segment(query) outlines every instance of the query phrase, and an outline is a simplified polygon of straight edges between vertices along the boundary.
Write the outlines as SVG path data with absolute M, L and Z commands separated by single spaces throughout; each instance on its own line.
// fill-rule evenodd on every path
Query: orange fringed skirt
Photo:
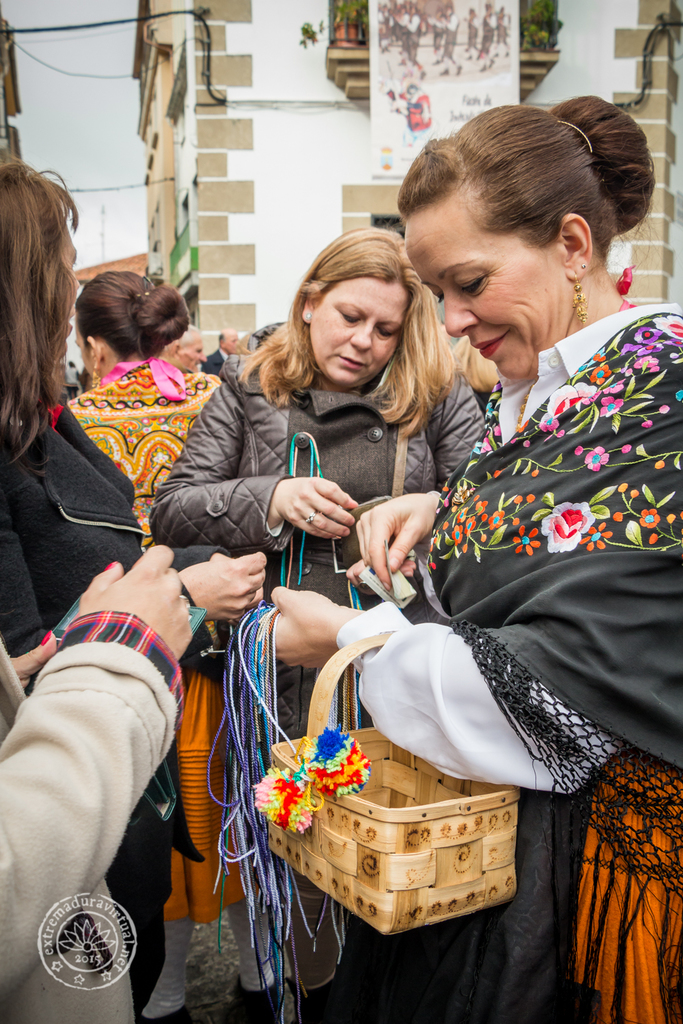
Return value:
M 205 857 L 202 863 L 191 861 L 176 851 L 172 851 L 172 892 L 164 908 L 165 921 L 175 920 L 188 916 L 197 923 L 209 923 L 218 918 L 221 912 L 221 881 L 219 874 L 218 840 L 221 826 L 221 808 L 209 795 L 207 783 L 207 766 L 213 740 L 220 725 L 223 710 L 220 689 L 216 683 L 196 671 L 183 671 L 185 698 L 183 721 L 176 735 L 182 800 L 190 835 L 197 849 Z M 225 879 L 222 895 L 222 907 L 243 899 L 243 893 L 238 869 L 236 865 Z M 221 752 L 217 749 L 211 765 L 211 788 L 216 796 L 223 797 L 223 763 Z
M 683 938 L 683 892 L 675 885 L 665 885 L 645 871 L 628 873 L 608 845 L 601 842 L 595 829 L 589 825 L 586 838 L 578 901 L 576 963 L 575 979 L 581 984 L 591 976 L 593 1024 L 612 1024 L 617 1018 L 614 1012 L 615 993 L 619 987 L 618 1002 L 624 1024 L 681 1024 L 683 1017 L 680 995 L 681 975 L 681 945 Z M 681 868 L 672 835 L 681 825 L 677 820 L 682 793 L 680 784 L 667 779 L 663 787 L 671 798 L 668 815 L 665 800 L 662 827 L 644 831 L 642 818 L 632 810 L 624 810 L 622 822 L 624 830 L 634 835 L 649 835 L 642 849 L 654 854 L 661 864 L 671 858 L 671 882 Z M 610 798 L 610 789 L 603 784 L 596 791 L 594 802 Z M 605 914 L 603 928 L 599 920 Z

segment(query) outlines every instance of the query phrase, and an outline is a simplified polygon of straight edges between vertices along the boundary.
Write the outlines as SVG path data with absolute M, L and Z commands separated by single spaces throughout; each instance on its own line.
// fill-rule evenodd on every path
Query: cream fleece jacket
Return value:
M 41 962 L 38 947 L 39 928 L 46 914 L 57 901 L 81 893 L 108 894 L 103 878 L 117 850 L 131 814 L 153 772 L 172 744 L 176 705 L 160 672 L 142 654 L 116 643 L 86 643 L 60 651 L 41 672 L 33 694 L 27 699 L 0 643 L 0 1020 L 5 1024 L 127 1024 L 134 1019 L 127 975 L 109 987 L 87 992 L 68 987 L 51 976 Z

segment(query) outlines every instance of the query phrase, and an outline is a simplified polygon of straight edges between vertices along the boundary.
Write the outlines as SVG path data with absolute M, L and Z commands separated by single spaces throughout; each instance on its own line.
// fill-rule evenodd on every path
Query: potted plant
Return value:
M 341 46 L 354 46 L 367 44 L 368 8 L 368 0 L 335 0 L 334 9 L 334 40 L 332 45 Z M 301 26 L 301 34 L 300 45 L 306 48 L 317 43 L 324 30 L 324 23 L 321 21 L 317 29 L 308 21 Z
M 366 30 L 368 22 L 368 0 L 344 0 L 335 6 L 335 29 L 339 26 L 342 30 L 341 37 L 348 42 L 357 42 L 359 38 L 361 27 L 363 28 L 363 35 L 366 36 Z M 338 39 L 340 34 L 336 33 Z
M 557 34 L 563 23 L 557 19 L 555 3 L 551 0 L 536 0 L 526 13 L 520 17 L 520 28 L 521 50 L 526 51 L 555 49 Z

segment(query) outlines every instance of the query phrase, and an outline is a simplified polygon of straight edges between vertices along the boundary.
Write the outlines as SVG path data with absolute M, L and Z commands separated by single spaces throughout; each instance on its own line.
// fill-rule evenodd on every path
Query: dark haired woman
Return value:
M 362 657 L 361 697 L 383 734 L 452 776 L 522 786 L 516 856 L 517 892 L 512 901 L 386 939 L 358 920 L 353 921 L 330 1001 L 327 1022 L 486 1024 L 672 1024 L 680 1021 L 683 906 L 683 577 L 682 573 L 683 313 L 679 305 L 628 306 L 605 268 L 612 239 L 636 227 L 647 213 L 655 179 L 644 133 L 626 113 L 597 97 L 583 97 L 543 110 L 525 106 L 496 108 L 473 119 L 451 138 L 430 142 L 412 164 L 399 194 L 409 257 L 424 282 L 444 299 L 447 332 L 464 336 L 496 366 L 500 379 L 488 407 L 485 436 L 469 460 L 454 469 L 438 504 L 428 495 L 405 496 L 369 513 L 360 528 L 362 553 L 383 579 L 383 540 L 393 536 L 392 560 L 399 564 L 417 540 L 433 535 L 429 569 L 450 625 L 410 625 L 394 607 L 360 614 L 283 590 L 273 596 L 285 613 L 278 623 L 278 657 L 317 665 L 339 643 L 392 631 L 385 648 Z
M 10 655 L 18 655 L 39 644 L 46 632 L 54 628 L 95 576 L 114 561 L 128 570 L 139 557 L 143 532 L 132 510 L 134 490 L 126 476 L 87 437 L 69 410 L 58 405 L 63 386 L 63 359 L 77 287 L 72 268 L 75 252 L 68 227 L 77 225 L 77 213 L 72 198 L 61 184 L 19 162 L 0 166 L 0 520 L 0 627 Z M 177 815 L 163 823 L 142 800 L 136 825 L 130 825 L 108 878 L 112 893 L 133 917 L 138 934 L 138 951 L 130 971 L 136 1008 L 144 1006 L 163 962 L 163 905 L 170 892 L 170 854 L 174 825 L 183 828 Z M 216 618 L 229 618 L 256 599 L 263 574 L 250 572 L 214 547 L 196 547 L 176 552 L 175 563 L 189 597 Z
M 76 302 L 76 336 L 86 370 L 91 374 L 94 388 L 70 402 L 70 408 L 89 437 L 104 451 L 130 479 L 135 488 L 134 510 L 145 535 L 144 545 L 150 543 L 149 512 L 157 486 L 165 479 L 181 450 L 194 420 L 219 383 L 218 378 L 201 373 L 185 374 L 160 356 L 166 346 L 179 339 L 188 328 L 189 318 L 185 301 L 177 290 L 169 285 L 154 286 L 148 279 L 130 272 L 106 272 L 87 282 Z

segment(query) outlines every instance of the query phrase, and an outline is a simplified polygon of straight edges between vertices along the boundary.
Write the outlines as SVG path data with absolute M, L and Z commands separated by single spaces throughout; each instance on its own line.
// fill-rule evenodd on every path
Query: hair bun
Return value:
M 555 106 L 550 111 L 555 117 L 576 127 L 588 138 L 592 147 L 592 164 L 616 209 L 618 234 L 622 234 L 639 224 L 648 213 L 655 184 L 654 169 L 645 134 L 631 116 L 613 104 L 595 96 L 585 96 L 566 101 Z
M 140 295 L 136 300 L 131 311 L 132 315 L 140 330 L 140 352 L 146 358 L 159 354 L 169 344 L 182 336 L 189 327 L 189 313 L 184 299 L 174 287 L 163 284 Z

